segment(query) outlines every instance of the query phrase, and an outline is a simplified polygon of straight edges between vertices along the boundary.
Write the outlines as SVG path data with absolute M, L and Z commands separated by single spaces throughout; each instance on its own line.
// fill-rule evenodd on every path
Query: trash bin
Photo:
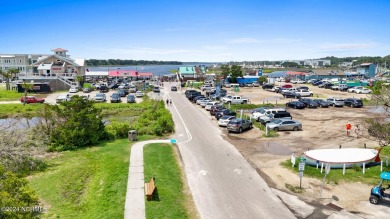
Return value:
M 135 130 L 132 130 L 128 131 L 128 137 L 129 141 L 136 141 L 137 139 L 137 131 Z

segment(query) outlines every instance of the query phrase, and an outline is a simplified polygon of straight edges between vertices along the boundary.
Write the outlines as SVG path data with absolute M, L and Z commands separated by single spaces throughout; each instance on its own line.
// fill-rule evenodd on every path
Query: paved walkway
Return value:
M 124 217 L 126 219 L 145 219 L 145 203 L 144 182 L 145 184 L 144 176 L 143 149 L 144 145 L 155 143 L 170 143 L 170 140 L 150 140 L 148 141 L 138 142 L 132 146 L 131 150 L 128 180 L 126 197 Z

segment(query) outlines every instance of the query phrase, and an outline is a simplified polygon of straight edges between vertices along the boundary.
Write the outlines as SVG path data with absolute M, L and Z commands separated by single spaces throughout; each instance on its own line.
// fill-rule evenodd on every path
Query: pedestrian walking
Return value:
M 352 126 L 350 122 L 348 121 L 346 125 L 345 124 L 347 135 L 348 136 L 350 136 L 350 132 L 352 128 Z
M 356 138 L 359 138 L 360 133 L 360 129 L 359 124 L 357 124 L 354 130 L 356 135 Z
M 169 99 L 166 99 L 166 105 L 169 105 Z
M 172 105 L 172 99 L 170 99 L 169 102 L 170 105 Z

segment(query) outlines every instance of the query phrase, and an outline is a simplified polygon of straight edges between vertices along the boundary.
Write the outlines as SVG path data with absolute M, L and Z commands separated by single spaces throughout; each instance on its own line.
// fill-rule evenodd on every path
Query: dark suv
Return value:
M 113 93 L 111 96 L 111 103 L 118 103 L 122 102 L 121 99 L 121 97 L 119 93 Z
M 347 98 L 345 99 L 344 100 L 344 104 L 345 106 L 354 107 L 363 107 L 363 103 L 361 99 L 353 98 Z
M 218 120 L 223 116 L 228 116 L 228 115 L 232 116 L 236 116 L 236 112 L 232 111 L 228 109 L 226 109 L 221 111 L 220 111 L 215 114 L 215 118 Z
M 275 86 L 272 84 L 265 84 L 261 86 L 263 87 L 261 88 L 266 89 L 271 89 Z
M 109 92 L 109 88 L 106 86 L 100 86 L 99 89 L 100 93 L 105 93 Z
M 227 127 L 228 132 L 237 132 L 241 133 L 244 130 L 248 129 L 252 129 L 253 125 L 252 121 L 247 120 L 243 119 L 233 119 L 228 122 Z

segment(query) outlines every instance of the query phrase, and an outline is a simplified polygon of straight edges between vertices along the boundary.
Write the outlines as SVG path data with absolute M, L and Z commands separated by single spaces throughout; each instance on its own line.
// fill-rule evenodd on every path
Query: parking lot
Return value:
M 366 118 L 378 116 L 373 110 L 373 106 L 365 106 L 360 108 L 345 107 L 336 107 L 309 109 L 295 109 L 287 108 L 294 120 L 301 121 L 303 128 L 301 131 L 280 131 L 278 137 L 268 138 L 263 137 L 264 132 L 256 128 L 240 133 L 228 133 L 226 128 L 222 128 L 224 138 L 233 144 L 252 165 L 259 169 L 258 171 L 268 183 L 272 187 L 287 191 L 286 184 L 295 186 L 299 185 L 299 177 L 295 174 L 285 169 L 278 164 L 290 158 L 292 153 L 298 156 L 307 150 L 326 148 L 353 147 L 374 147 L 379 144 L 372 140 L 364 138 L 361 134 L 357 137 L 353 131 L 350 137 L 346 137 L 345 124 L 349 121 L 354 126 L 361 123 Z M 373 215 L 380 209 L 386 209 L 386 206 L 372 206 L 368 201 L 368 193 L 372 187 L 358 183 L 343 183 L 341 182 L 337 185 L 326 185 L 320 199 L 319 194 L 322 182 L 320 180 L 304 178 L 302 184 L 305 189 L 304 193 L 299 196 L 308 201 L 319 201 L 325 204 L 331 202 L 349 211 L 361 212 L 362 214 Z M 280 94 L 265 90 L 260 87 L 242 87 L 239 92 L 234 92 L 227 88 L 229 93 L 233 93 L 249 99 L 252 104 L 272 103 L 285 104 L 293 99 L 285 98 Z M 358 98 L 370 98 L 365 94 L 359 94 L 330 90 L 305 84 L 314 94 L 313 98 L 323 98 L 336 97 L 347 98 L 351 97 Z M 214 117 L 210 116 L 209 112 L 198 106 L 210 119 L 214 120 L 216 127 L 218 122 Z

